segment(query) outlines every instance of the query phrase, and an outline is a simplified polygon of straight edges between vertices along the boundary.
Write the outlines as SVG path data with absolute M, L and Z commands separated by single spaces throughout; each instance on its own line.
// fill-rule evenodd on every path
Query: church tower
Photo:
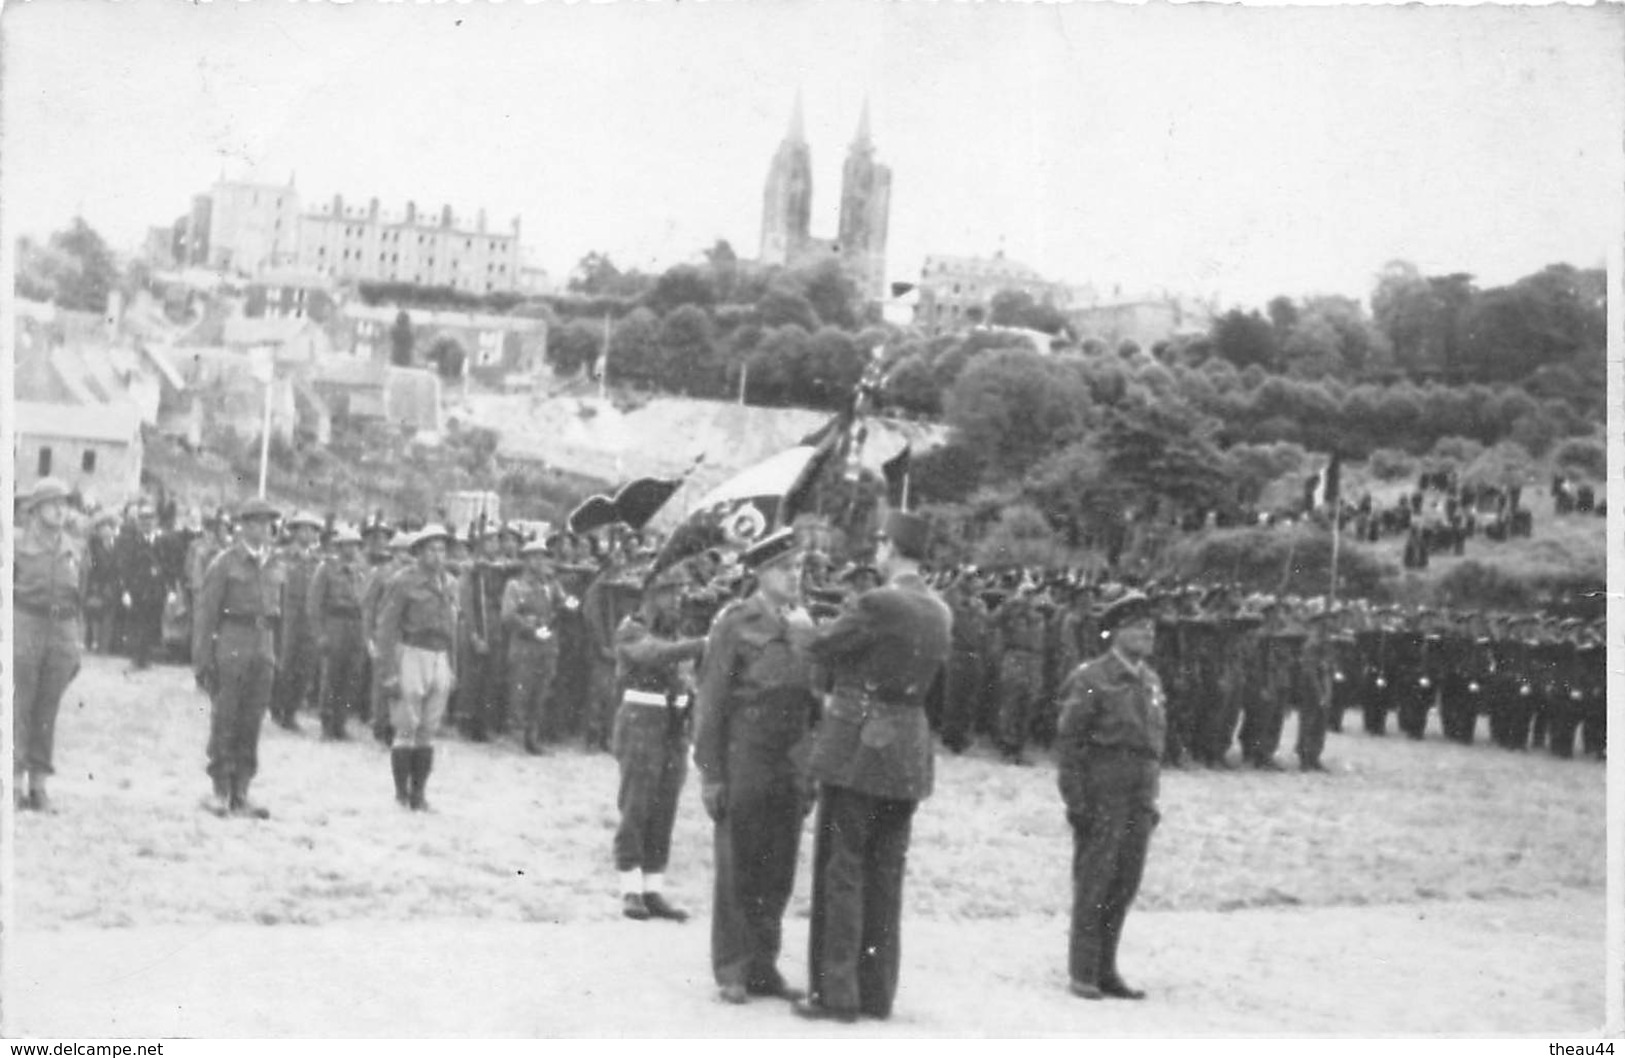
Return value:
M 857 133 L 849 149 L 844 166 L 838 237 L 839 252 L 863 295 L 870 299 L 883 299 L 885 295 L 885 260 L 892 170 L 876 161 L 870 130 L 869 103 L 865 99 Z
M 805 139 L 801 96 L 798 91 L 788 133 L 775 154 L 765 186 L 760 259 L 765 264 L 785 265 L 791 262 L 806 243 L 809 235 L 812 186 L 810 151 Z

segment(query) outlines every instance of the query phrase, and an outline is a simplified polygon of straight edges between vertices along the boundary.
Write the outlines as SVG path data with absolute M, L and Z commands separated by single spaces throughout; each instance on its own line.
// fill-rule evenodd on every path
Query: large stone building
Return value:
M 304 209 L 292 180 L 286 185 L 220 180 L 207 195 L 195 196 L 191 211 L 175 223 L 174 264 L 195 265 L 256 277 L 270 271 L 296 269 L 342 282 L 395 282 L 447 287 L 475 294 L 517 290 L 521 285 L 520 220 L 516 216 L 505 230 L 491 230 L 482 209 L 471 224 L 458 218 L 447 205 L 437 213 L 422 213 L 409 201 L 401 215 L 382 211 L 375 197 L 364 207 L 347 207 L 341 195 L 315 209 Z
M 787 135 L 775 154 L 765 186 L 760 258 L 764 264 L 800 266 L 832 258 L 841 261 L 865 298 L 878 301 L 886 297 L 886 250 L 892 170 L 876 161 L 867 100 L 843 168 L 840 213 L 836 238 L 818 239 L 810 234 L 812 182 L 810 149 L 805 139 L 802 104 L 798 95 Z
M 927 255 L 922 266 L 914 317 L 915 324 L 930 333 L 951 333 L 990 322 L 992 298 L 1003 291 L 1019 291 L 1063 311 L 1071 306 L 1075 293 L 1068 285 L 1048 280 L 1028 265 L 1008 258 L 1000 251 L 991 257 Z

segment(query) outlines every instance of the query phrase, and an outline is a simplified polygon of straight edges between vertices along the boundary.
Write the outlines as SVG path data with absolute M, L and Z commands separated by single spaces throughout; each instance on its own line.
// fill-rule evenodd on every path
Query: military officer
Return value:
M 454 651 L 458 620 L 456 579 L 445 569 L 448 532 L 439 526 L 428 526 L 413 536 L 410 549 L 414 562 L 389 581 L 380 610 L 376 632 L 377 664 L 382 668 L 384 689 L 392 701 L 390 721 L 393 732 L 391 760 L 397 803 L 414 811 L 429 811 L 425 793 L 434 758 L 433 738 L 445 714 L 446 704 L 455 684 Z
M 503 707 L 506 696 L 506 635 L 502 625 L 501 606 L 509 575 L 506 565 L 500 559 L 500 543 L 495 532 L 486 530 L 473 543 L 474 555 L 460 582 L 460 608 L 465 617 L 460 629 L 460 690 L 465 734 L 474 741 L 486 741 L 492 731 L 501 729 Z
M 332 542 L 336 554 L 321 563 L 311 581 L 307 596 L 307 626 L 316 631 L 316 644 L 322 659 L 320 707 L 323 738 L 345 740 L 348 715 L 364 711 L 367 686 L 365 680 L 366 652 L 362 626 L 362 598 L 368 571 L 361 557 L 362 537 L 353 528 L 345 527 L 335 533 Z
M 192 658 L 198 684 L 211 695 L 211 709 L 207 772 L 213 784 L 213 794 L 204 800 L 204 808 L 219 817 L 229 814 L 268 819 L 269 811 L 249 800 L 247 791 L 258 770 L 257 749 L 261 723 L 271 700 L 276 664 L 274 638 L 282 597 L 282 568 L 271 555 L 271 532 L 279 512 L 263 499 L 250 499 L 239 509 L 239 539 L 209 564 L 194 620 Z
M 127 625 L 132 662 L 135 669 L 146 669 L 161 638 L 162 618 L 167 586 L 160 550 L 156 510 L 143 499 L 136 509 L 135 524 L 126 528 L 115 544 L 122 602 L 127 615 Z
M 801 1017 L 851 1022 L 861 1015 L 887 1019 L 892 1011 L 899 971 L 902 882 L 914 811 L 933 789 L 933 748 L 924 706 L 925 695 L 951 652 L 951 609 L 923 580 L 919 566 L 928 556 L 929 524 L 918 515 L 894 510 L 888 517 L 876 549 L 876 565 L 887 579 L 884 585 L 861 594 L 809 644 L 811 658 L 831 671 L 833 685 L 816 733 L 808 770 L 820 785 L 815 845 L 809 965 L 811 996 L 794 1007 Z
M 1039 706 L 1042 693 L 1046 623 L 1030 585 L 1016 587 L 994 614 L 998 663 L 998 743 L 1004 758 L 1012 763 L 1027 764 L 1024 751 L 1032 720 Z
M 962 753 L 970 744 L 986 681 L 985 673 L 988 661 L 989 616 L 980 596 L 980 581 L 974 573 L 966 573 L 958 579 L 946 597 L 953 614 L 952 629 L 952 649 L 944 680 L 944 706 L 941 730 L 942 743 L 954 753 Z
M 1108 607 L 1101 617 L 1101 629 L 1110 636 L 1108 652 L 1075 670 L 1065 685 L 1058 743 L 1058 780 L 1074 838 L 1072 915 L 1069 954 L 1070 991 L 1083 999 L 1142 999 L 1145 993 L 1128 985 L 1117 970 L 1117 953 L 1124 922 L 1140 884 L 1151 833 L 1160 818 L 1157 808 L 1159 765 L 1165 738 L 1164 694 L 1157 674 L 1149 665 L 1155 635 L 1149 599 L 1133 591 Z
M 506 632 L 508 671 L 507 708 L 510 727 L 519 735 L 526 753 L 540 754 L 543 737 L 553 735 L 557 719 L 551 715 L 555 677 L 559 655 L 558 623 L 564 608 L 565 592 L 553 574 L 553 559 L 545 542 L 538 540 L 526 544 L 520 552 L 526 566 L 519 576 L 509 581 L 502 593 L 499 610 L 501 626 Z
M 317 545 L 324 523 L 311 512 L 301 511 L 289 518 L 287 524 L 293 541 L 278 555 L 284 571 L 285 597 L 282 602 L 282 626 L 280 632 L 278 674 L 273 703 L 273 716 L 276 724 L 289 730 L 299 730 L 296 712 L 312 695 L 318 683 L 320 655 L 316 647 L 316 629 L 310 622 L 307 603 L 311 581 L 322 558 Z
M 389 538 L 387 553 L 381 563 L 375 550 L 370 560 L 374 563 L 365 587 L 362 602 L 362 627 L 367 646 L 369 666 L 369 716 L 375 739 L 382 745 L 393 745 L 393 733 L 389 709 L 390 696 L 384 685 L 384 667 L 379 661 L 377 638 L 378 619 L 386 591 L 391 580 L 412 564 L 409 550 L 413 534 L 397 529 Z
M 612 736 L 612 749 L 619 765 L 620 779 L 617 803 L 620 817 L 612 848 L 621 886 L 623 915 L 634 920 L 661 919 L 686 922 L 687 912 L 666 901 L 663 890 L 678 800 L 686 776 L 688 745 L 686 701 L 692 676 L 685 672 L 703 654 L 705 636 L 680 636 L 681 591 L 689 578 L 680 565 L 653 573 L 646 581 L 641 608 L 624 619 L 615 633 L 615 648 L 620 699 Z
M 68 487 L 57 478 L 40 478 L 22 504 L 23 526 L 14 543 L 14 692 L 13 719 L 14 791 L 17 807 L 49 813 L 53 808 L 47 793 L 48 776 L 53 773 L 54 730 L 62 696 L 80 668 L 82 635 L 80 625 L 88 575 L 83 547 L 66 530 Z
M 744 566 L 756 575 L 757 591 L 719 613 L 708 636 L 696 694 L 694 763 L 701 776 L 703 805 L 714 822 L 715 878 L 711 943 L 712 969 L 725 1003 L 743 1003 L 751 995 L 800 999 L 804 993 L 789 986 L 777 968 L 784 914 L 793 889 L 802 820 L 812 801 L 804 776 L 805 753 L 817 705 L 813 689 L 813 669 L 804 649 L 815 628 L 800 600 L 800 564 L 794 529 L 784 529 L 755 544 L 741 556 Z

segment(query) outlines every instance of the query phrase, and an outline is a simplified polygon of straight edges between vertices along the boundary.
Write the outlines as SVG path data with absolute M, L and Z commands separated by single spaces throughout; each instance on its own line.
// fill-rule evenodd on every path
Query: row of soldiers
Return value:
M 1344 714 L 1358 709 L 1368 734 L 1385 734 L 1390 714 L 1404 734 L 1420 740 L 1436 705 L 1446 737 L 1471 744 L 1483 715 L 1494 743 L 1511 749 L 1547 746 L 1554 755 L 1573 756 L 1578 738 L 1583 751 L 1601 758 L 1606 741 L 1605 653 L 1602 623 L 1545 616 L 1376 607 L 1357 600 L 1327 607 L 1324 600 L 1249 594 L 1234 589 L 1186 586 L 1150 591 L 1156 615 L 1155 667 L 1165 682 L 1169 723 L 1163 760 L 1173 766 L 1235 767 L 1229 752 L 1239 744 L 1241 764 L 1275 770 L 1286 714 L 1298 712 L 1297 760 L 1304 770 L 1320 770 L 1326 730 L 1342 731 Z M 934 723 L 947 747 L 962 752 L 976 734 L 988 734 L 1008 760 L 1021 764 L 1030 745 L 1048 745 L 1054 737 L 1059 684 L 1078 663 L 1098 653 L 1097 613 L 1121 587 L 1024 572 L 999 576 L 965 568 L 937 573 L 935 582 L 954 611 L 953 654 L 930 703 Z

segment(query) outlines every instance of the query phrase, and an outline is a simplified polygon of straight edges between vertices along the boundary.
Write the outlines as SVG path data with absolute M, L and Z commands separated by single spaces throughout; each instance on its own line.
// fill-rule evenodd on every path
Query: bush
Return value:
M 1329 589 L 1331 573 L 1331 535 L 1326 529 L 1312 525 L 1293 528 L 1257 528 L 1215 531 L 1179 541 L 1168 554 L 1178 577 L 1201 583 L 1235 582 L 1244 590 L 1312 596 L 1324 595 Z M 1338 558 L 1338 597 L 1385 598 L 1388 588 L 1386 582 L 1398 572 L 1366 548 L 1343 539 Z
M 1430 469 L 1458 469 L 1470 464 L 1480 456 L 1484 450 L 1483 445 L 1469 438 L 1458 436 L 1451 436 L 1438 439 L 1427 461 Z
M 1605 446 L 1593 440 L 1570 440 L 1559 446 L 1554 454 L 1554 464 L 1567 474 L 1601 482 L 1607 479 L 1607 459 Z
M 1414 458 L 1403 450 L 1392 448 L 1381 448 L 1372 452 L 1369 459 L 1368 468 L 1371 474 L 1379 480 L 1388 481 L 1409 478 L 1415 473 L 1416 465 Z

